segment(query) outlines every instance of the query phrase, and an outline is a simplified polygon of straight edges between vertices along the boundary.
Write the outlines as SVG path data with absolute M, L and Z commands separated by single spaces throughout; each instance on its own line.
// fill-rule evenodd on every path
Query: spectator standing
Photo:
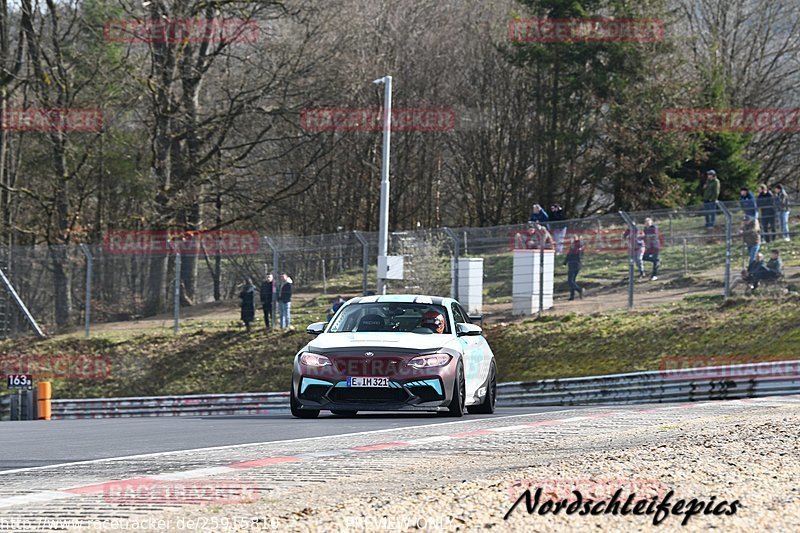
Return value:
M 274 287 L 274 279 L 272 274 L 268 273 L 265 277 L 260 287 L 260 300 L 262 305 L 266 329 L 271 329 L 273 324 L 274 318 L 272 310 Z
M 648 217 L 645 221 L 644 237 L 645 243 L 645 252 L 642 258 L 643 261 L 653 262 L 653 267 L 651 277 L 651 281 L 658 280 L 658 270 L 661 264 L 659 256 L 660 252 L 660 236 L 658 228 L 653 222 L 652 218 Z
M 558 204 L 553 204 L 551 208 L 549 219 L 552 224 L 551 227 L 555 242 L 555 249 L 557 254 L 561 254 L 563 250 L 564 241 L 567 230 L 566 223 L 565 225 L 566 215 L 564 209 Z
M 244 323 L 247 331 L 252 330 L 250 325 L 253 321 L 255 317 L 255 286 L 250 278 L 247 278 L 243 288 L 239 295 L 241 302 L 240 306 L 241 310 L 241 319 Z
M 752 276 L 752 282 L 751 289 L 757 289 L 760 281 L 767 280 L 776 280 L 781 276 L 783 266 L 779 250 L 773 249 L 771 252 L 771 257 L 767 264 L 763 266 L 763 255 L 760 254 L 762 262 L 760 266 L 754 269 Z
M 629 228 L 623 233 L 623 239 L 629 246 L 633 246 L 634 258 L 639 274 L 640 279 L 641 278 L 645 277 L 643 265 L 643 256 L 645 252 L 645 244 L 644 233 L 637 228 L 637 233 L 635 241 L 631 242 L 630 237 L 631 233 Z
M 760 222 L 763 234 L 764 242 L 770 242 L 774 240 L 775 232 L 775 213 L 774 198 L 767 185 L 763 183 L 759 185 L 759 192 L 757 198 L 757 203 L 760 210 Z
M 742 187 L 740 190 L 740 200 L 739 202 L 740 206 L 743 210 L 745 215 L 753 217 L 755 219 L 758 217 L 757 212 L 757 207 L 756 200 L 751 191 L 746 187 Z
M 290 315 L 291 311 L 291 302 L 293 287 L 293 281 L 286 272 L 280 273 L 282 282 L 278 299 L 280 315 L 280 327 L 283 329 L 291 327 L 291 319 Z
M 719 197 L 720 191 L 720 183 L 716 175 L 716 171 L 712 169 L 706 173 L 706 181 L 703 188 L 703 200 L 705 211 L 705 228 L 713 228 L 715 225 L 716 211 L 717 208 L 716 203 Z
M 742 234 L 744 243 L 747 247 L 749 259 L 751 262 L 755 260 L 760 248 L 761 240 L 761 231 L 759 223 L 757 219 L 749 215 L 745 215 L 740 232 Z
M 790 241 L 789 224 L 789 197 L 783 185 L 779 184 L 774 187 L 774 194 L 773 198 L 776 212 L 779 221 L 780 229 L 782 236 L 785 241 Z
M 534 204 L 532 208 L 532 212 L 529 221 L 531 223 L 537 222 L 543 225 L 546 225 L 546 223 L 549 219 L 548 213 L 538 204 Z
M 582 300 L 584 289 L 578 285 L 576 280 L 581 268 L 584 249 L 581 239 L 579 235 L 574 235 L 573 240 L 564 261 L 568 268 L 567 280 L 569 285 L 570 295 L 569 300 L 573 301 L 576 291 Z

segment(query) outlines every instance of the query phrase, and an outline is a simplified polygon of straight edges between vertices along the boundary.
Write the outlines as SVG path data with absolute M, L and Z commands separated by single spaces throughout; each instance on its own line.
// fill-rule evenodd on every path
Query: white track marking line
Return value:
M 332 439 L 342 437 L 349 437 L 405 431 L 412 429 L 418 429 L 478 422 L 482 420 L 500 420 L 524 417 L 539 416 L 548 416 L 561 413 L 578 411 L 582 409 L 570 408 L 561 410 L 536 413 L 527 413 L 515 415 L 507 415 L 489 418 L 472 419 L 450 422 L 442 422 L 377 430 L 372 430 L 349 433 L 273 441 L 240 444 L 188 449 L 113 457 L 62 463 L 57 464 L 8 470 L 0 470 L 0 476 L 11 474 L 52 469 L 68 466 L 87 465 L 126 460 L 168 456 L 188 453 L 240 449 L 255 447 L 308 441 Z M 603 406 L 587 406 L 582 408 L 602 408 Z
M 219 467 L 215 467 L 201 468 L 178 472 L 148 476 L 145 476 L 151 479 L 162 480 L 178 480 L 189 479 L 228 473 L 237 472 L 237 469 L 224 466 Z
M 78 496 L 77 494 L 61 491 L 44 491 L 34 493 L 15 496 L 10 497 L 0 500 L 0 508 L 4 508 L 30 504 L 35 503 L 42 503 L 60 499 L 64 499 Z

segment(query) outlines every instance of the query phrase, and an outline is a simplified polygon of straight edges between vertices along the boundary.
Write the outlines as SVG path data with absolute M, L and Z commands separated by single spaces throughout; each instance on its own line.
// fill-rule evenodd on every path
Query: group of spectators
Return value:
M 752 288 L 757 288 L 759 281 L 779 278 L 783 270 L 779 250 L 771 250 L 772 258 L 766 263 L 759 252 L 762 240 L 768 243 L 781 238 L 786 241 L 790 241 L 789 220 L 790 199 L 782 184 L 775 185 L 770 192 L 768 185 L 761 183 L 756 197 L 747 187 L 741 187 L 739 203 L 744 215 L 740 233 L 748 249 L 749 267 L 742 273 L 741 280 L 749 283 Z M 557 204 L 552 205 L 549 213 L 539 204 L 533 204 L 525 247 L 535 249 L 554 249 L 557 254 L 562 254 L 567 228 L 565 224 L 552 224 L 553 232 L 548 231 L 552 223 L 566 220 L 564 208 Z M 652 263 L 651 280 L 657 280 L 660 263 L 661 236 L 652 218 L 647 217 L 643 229 L 637 229 L 634 236 L 629 228 L 623 233 L 623 240 L 629 242 L 634 252 L 634 258 L 640 279 L 645 277 L 644 261 Z M 581 236 L 576 233 L 562 262 L 568 267 L 567 279 L 570 292 L 569 300 L 574 300 L 576 294 L 582 299 L 584 291 L 576 281 L 582 266 L 583 256 L 585 248 Z M 705 229 L 714 228 L 716 223 L 717 202 L 721 186 L 716 171 L 712 169 L 707 172 L 703 190 Z
M 279 315 L 279 324 L 281 329 L 291 328 L 291 303 L 293 288 L 293 279 L 285 272 L 280 274 L 281 282 L 280 286 L 276 286 L 272 273 L 266 275 L 260 287 L 259 295 L 263 311 L 266 330 L 272 329 L 274 321 L 273 310 L 273 298 L 277 293 L 277 299 Z M 246 278 L 242 290 L 239 295 L 240 301 L 241 319 L 247 331 L 251 331 L 251 324 L 255 319 L 256 288 L 251 278 Z
M 747 187 L 741 187 L 739 204 L 744 213 L 745 217 L 756 220 L 760 219 L 759 231 L 763 231 L 764 242 L 771 242 L 777 239 L 779 235 L 786 241 L 790 241 L 789 221 L 790 209 L 790 200 L 788 194 L 782 184 L 776 184 L 771 191 L 767 185 L 763 183 L 758 186 L 757 196 Z M 705 228 L 711 228 L 715 226 L 716 218 L 717 202 L 720 192 L 720 183 L 715 170 L 709 170 L 706 175 L 706 181 L 703 188 L 703 200 L 705 212 Z

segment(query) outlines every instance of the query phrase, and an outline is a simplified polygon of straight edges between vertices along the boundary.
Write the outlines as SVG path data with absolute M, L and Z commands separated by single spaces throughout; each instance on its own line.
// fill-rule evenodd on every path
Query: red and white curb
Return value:
M 221 466 L 201 468 L 150 476 L 115 480 L 19 495 L 0 500 L 0 509 L 24 505 L 49 502 L 78 496 L 97 495 L 119 486 L 146 486 L 168 481 L 177 481 L 199 479 L 206 479 L 211 476 L 222 476 L 241 472 L 246 470 L 270 467 L 275 465 L 362 453 L 378 452 L 389 449 L 405 448 L 452 440 L 529 430 L 535 428 L 581 421 L 646 414 L 651 412 L 675 410 L 701 407 L 710 405 L 730 407 L 745 407 L 754 403 L 775 403 L 781 405 L 800 402 L 800 398 L 764 397 L 766 398 L 734 400 L 723 402 L 706 401 L 645 409 L 622 410 L 590 415 L 536 421 L 514 425 L 494 427 L 401 441 L 394 441 L 329 450 L 263 458 L 236 462 Z M 121 457 L 87 462 L 106 462 L 125 459 Z M 165 452 L 146 455 L 151 456 L 169 455 L 181 452 Z M 393 429 L 374 432 L 363 432 L 359 435 L 399 430 Z M 505 417 L 506 418 L 536 416 L 529 414 Z M 236 446 L 208 448 L 204 450 L 241 447 Z M 323 439 L 328 437 L 312 437 L 304 440 L 312 440 Z M 335 435 L 330 437 L 345 437 L 350 435 Z M 257 443 L 266 445 L 277 443 Z

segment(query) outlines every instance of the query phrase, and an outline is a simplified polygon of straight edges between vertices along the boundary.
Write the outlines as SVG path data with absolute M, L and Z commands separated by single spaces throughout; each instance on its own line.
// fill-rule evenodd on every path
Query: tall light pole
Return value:
M 392 88 L 392 77 L 388 75 L 373 81 L 374 84 L 385 84 L 383 116 L 383 143 L 381 173 L 380 208 L 378 252 L 378 260 L 379 266 L 377 278 L 377 294 L 381 295 L 386 293 L 386 272 L 382 272 L 380 267 L 382 262 L 385 265 L 388 248 L 389 191 L 390 190 L 389 173 L 391 130 Z

